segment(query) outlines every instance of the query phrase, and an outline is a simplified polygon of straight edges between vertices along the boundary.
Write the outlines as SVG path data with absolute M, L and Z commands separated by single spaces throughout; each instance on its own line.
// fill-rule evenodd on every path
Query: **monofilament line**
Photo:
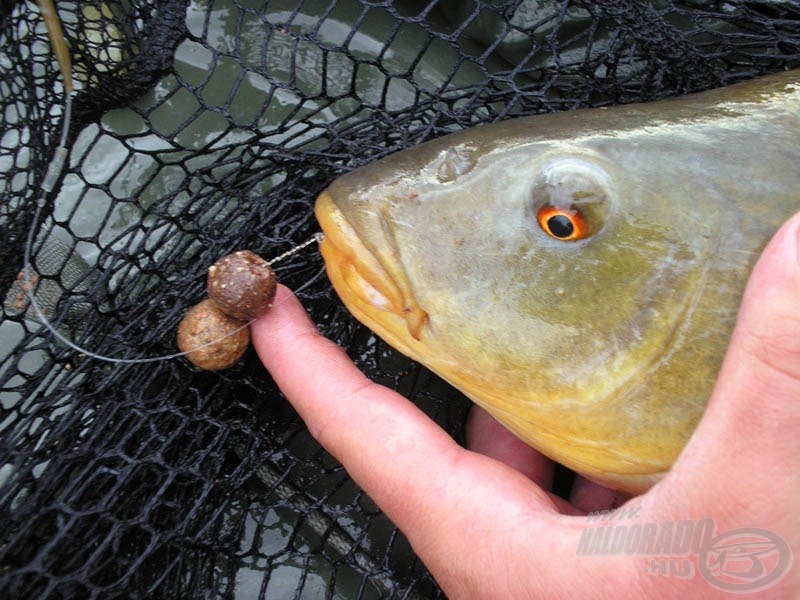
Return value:
M 38 288 L 38 281 L 31 265 L 31 261 L 34 233 L 38 225 L 41 211 L 44 204 L 44 196 L 35 209 L 33 220 L 27 236 L 24 252 L 23 280 L 32 282 L 37 281 L 37 285 L 26 286 L 24 289 L 31 308 L 39 321 L 49 332 L 52 336 L 70 348 L 82 354 L 87 357 L 107 362 L 123 364 L 136 364 L 163 361 L 179 357 L 215 344 L 231 336 L 249 326 L 252 321 L 245 323 L 230 333 L 186 351 L 144 358 L 120 358 L 100 354 L 79 345 L 68 338 L 55 327 L 44 314 L 35 296 L 35 288 Z M 319 243 L 323 239 L 323 234 L 317 233 L 310 239 L 269 261 L 270 266 L 297 253 L 315 242 Z M 295 290 L 295 294 L 305 288 L 318 278 L 315 276 Z
M 72 114 L 72 104 L 73 84 L 71 59 L 55 6 L 51 0 L 36 0 L 46 25 L 53 53 L 57 60 L 63 80 L 64 90 L 64 109 L 61 136 L 44 178 L 40 186 L 42 193 L 37 202 L 31 225 L 28 231 L 24 251 L 22 276 L 24 281 L 32 285 L 22 285 L 29 303 L 39 322 L 49 331 L 52 336 L 70 348 L 88 357 L 107 362 L 129 364 L 155 362 L 176 358 L 217 343 L 249 326 L 249 322 L 226 335 L 186 351 L 152 357 L 132 359 L 102 355 L 80 346 L 58 331 L 45 315 L 35 296 L 41 281 L 33 270 L 31 262 L 35 233 L 38 227 L 42 209 L 46 204 L 47 196 L 53 191 L 62 172 L 68 156 L 67 143 Z M 316 233 L 310 239 L 269 261 L 270 266 L 302 250 L 315 242 L 319 243 L 323 237 L 323 233 Z M 318 278 L 315 276 L 295 290 L 295 294 L 309 285 Z

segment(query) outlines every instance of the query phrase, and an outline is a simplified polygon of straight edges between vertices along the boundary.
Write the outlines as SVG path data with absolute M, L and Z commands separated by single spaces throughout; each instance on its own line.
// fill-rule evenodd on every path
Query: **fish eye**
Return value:
M 589 227 L 586 218 L 578 209 L 568 208 L 562 208 L 545 204 L 538 211 L 537 216 L 537 220 L 543 231 L 553 238 L 564 241 L 575 241 L 586 238 L 589 233 Z
M 565 157 L 546 163 L 539 169 L 529 193 L 528 214 L 535 219 L 539 229 L 552 239 L 560 241 L 571 242 L 587 239 L 602 230 L 609 218 L 613 202 L 614 190 L 613 181 L 605 169 L 598 164 L 581 158 Z

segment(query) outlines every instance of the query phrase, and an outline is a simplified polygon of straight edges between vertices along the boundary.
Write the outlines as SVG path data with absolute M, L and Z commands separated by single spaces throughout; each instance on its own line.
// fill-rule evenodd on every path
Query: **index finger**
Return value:
M 263 363 L 308 426 L 312 435 L 343 464 L 355 481 L 364 488 L 394 522 L 406 532 L 436 529 L 452 510 L 450 501 L 463 505 L 465 501 L 497 509 L 498 486 L 502 487 L 502 497 L 511 502 L 522 502 L 531 509 L 545 509 L 552 514 L 554 505 L 549 496 L 517 471 L 498 462 L 464 449 L 413 404 L 395 392 L 371 382 L 353 364 L 341 348 L 319 334 L 300 303 L 287 288 L 280 285 L 273 310 L 252 324 L 253 343 Z

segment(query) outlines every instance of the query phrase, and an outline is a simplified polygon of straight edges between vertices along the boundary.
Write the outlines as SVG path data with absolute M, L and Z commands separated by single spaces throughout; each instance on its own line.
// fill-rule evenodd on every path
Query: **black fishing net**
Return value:
M 526 1 L 380 0 L 197 0 L 56 2 L 57 14 L 72 61 L 75 86 L 70 127 L 64 139 L 64 79 L 52 50 L 39 2 L 7 0 L 0 5 L 0 219 L 2 320 L 0 329 L 0 593 L 5 598 L 316 598 L 439 597 L 441 593 L 402 535 L 313 440 L 251 351 L 232 369 L 215 373 L 197 371 L 183 358 L 138 364 L 105 362 L 74 350 L 42 326 L 44 316 L 59 334 L 96 353 L 119 358 L 146 358 L 175 352 L 175 329 L 186 309 L 204 297 L 206 268 L 221 256 L 245 247 L 272 258 L 316 233 L 313 199 L 337 174 L 447 132 L 512 116 L 667 97 L 725 84 L 800 65 L 800 2 L 774 0 Z M 295 289 L 324 333 L 341 344 L 370 377 L 405 394 L 458 439 L 469 405 L 456 391 L 389 348 L 350 317 L 331 290 L 314 246 L 278 264 L 278 279 Z M 68 149 L 65 167 L 51 184 L 46 171 L 62 140 Z M 28 233 L 32 238 L 31 270 L 22 269 Z M 26 291 L 33 291 L 43 314 L 29 307 Z

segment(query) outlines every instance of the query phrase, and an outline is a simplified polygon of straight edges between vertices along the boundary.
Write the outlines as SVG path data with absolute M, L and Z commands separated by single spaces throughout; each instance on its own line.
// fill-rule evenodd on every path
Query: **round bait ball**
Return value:
M 223 312 L 236 319 L 247 321 L 260 317 L 271 308 L 276 292 L 276 278 L 274 272 L 267 262 L 256 254 L 248 250 L 241 250 L 224 257 L 209 268 L 207 285 L 209 296 Z
M 250 339 L 249 328 L 245 327 L 238 331 L 245 323 L 232 318 L 221 311 L 212 301 L 207 299 L 192 307 L 184 317 L 178 327 L 177 342 L 178 348 L 183 352 L 189 352 L 186 356 L 193 364 L 202 369 L 211 371 L 220 370 L 230 367 L 242 357 L 248 347 Z

